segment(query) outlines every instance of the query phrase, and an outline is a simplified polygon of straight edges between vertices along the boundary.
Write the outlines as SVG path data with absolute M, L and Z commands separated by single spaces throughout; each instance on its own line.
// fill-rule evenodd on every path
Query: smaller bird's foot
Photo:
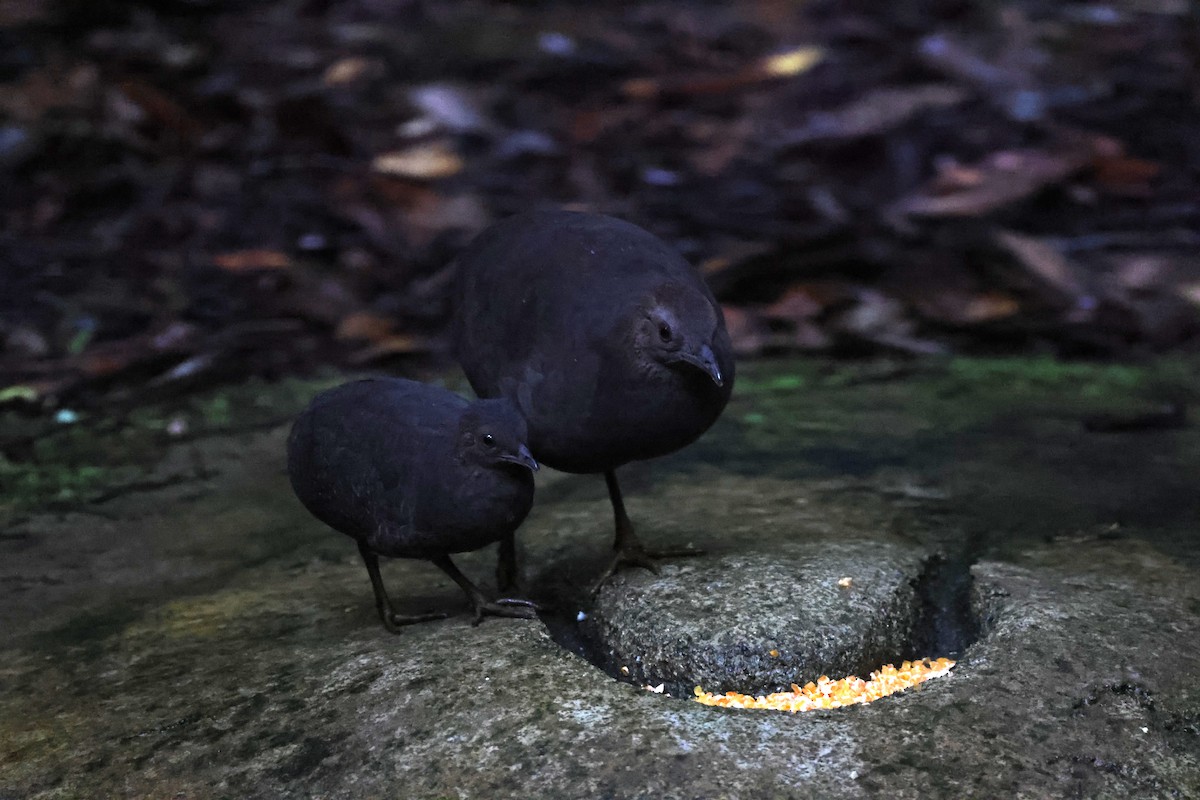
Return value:
M 537 604 L 528 600 L 513 598 L 503 598 L 489 601 L 483 593 L 453 564 L 448 555 L 440 555 L 431 560 L 452 578 L 466 594 L 474 612 L 473 625 L 478 625 L 485 616 L 512 617 L 530 619 L 535 618 L 539 609 Z
M 515 598 L 500 598 L 493 601 L 482 601 L 475 603 L 473 625 L 479 625 L 485 616 L 491 616 L 530 619 L 536 618 L 541 607 L 532 601 Z

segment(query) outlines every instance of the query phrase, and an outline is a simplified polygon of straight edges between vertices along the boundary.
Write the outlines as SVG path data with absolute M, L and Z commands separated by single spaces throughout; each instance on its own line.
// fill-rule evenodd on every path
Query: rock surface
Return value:
M 686 690 L 700 684 L 708 691 L 764 692 L 816 680 L 820 676 L 864 675 L 908 652 L 922 607 L 916 589 L 926 559 L 920 549 L 897 541 L 843 537 L 826 541 L 812 538 L 765 553 L 728 554 L 712 558 L 684 560 L 664 567 L 660 577 L 630 570 L 619 574 L 601 589 L 590 617 L 598 643 L 613 665 L 624 666 L 636 681 L 652 684 L 664 682 Z
M 459 616 L 389 635 L 380 629 L 353 545 L 310 519 L 289 494 L 282 468 L 284 430 L 182 445 L 171 460 L 204 459 L 206 475 L 168 488 L 129 494 L 77 512 L 5 521 L 0 541 L 0 798 L 146 797 L 685 798 L 1200 797 L 1200 549 L 1194 488 L 1200 471 L 1200 433 L 1196 429 L 1103 437 L 1087 436 L 1073 418 L 1084 379 L 1030 388 L 1013 382 L 940 377 L 872 386 L 869 399 L 854 382 L 812 382 L 803 393 L 773 374 L 747 371 L 723 423 L 693 448 L 628 477 L 630 511 L 665 545 L 696 544 L 710 555 L 668 564 L 661 579 L 632 571 L 604 591 L 599 606 L 720 629 L 724 613 L 753 641 L 801 640 L 805 619 L 836 614 L 814 602 L 842 577 L 884 576 L 894 588 L 935 549 L 963 562 L 964 591 L 981 632 L 948 675 L 867 706 L 801 714 L 711 708 L 616 681 L 560 645 L 539 620 L 490 620 L 472 628 L 459 589 L 426 563 L 397 561 L 383 566 L 409 610 L 459 610 Z M 569 617 L 608 555 L 596 533 L 610 524 L 603 485 L 584 476 L 549 475 L 521 535 L 527 587 Z M 712 583 L 689 616 L 686 601 L 628 606 L 629 595 L 668 598 Z M 475 578 L 492 574 L 493 551 L 465 556 L 462 569 Z M 669 628 L 645 624 L 639 639 L 669 655 Z M 878 612 L 872 605 L 846 623 L 863 631 Z

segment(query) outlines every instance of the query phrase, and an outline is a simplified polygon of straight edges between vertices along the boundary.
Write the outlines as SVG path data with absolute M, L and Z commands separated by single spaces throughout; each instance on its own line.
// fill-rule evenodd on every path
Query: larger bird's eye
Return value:
M 491 448 L 495 446 L 496 442 L 495 438 L 491 433 L 486 433 L 481 437 L 485 446 Z
M 669 343 L 672 338 L 672 331 L 669 325 L 664 322 L 660 322 L 658 329 L 658 333 L 660 340 L 664 343 Z

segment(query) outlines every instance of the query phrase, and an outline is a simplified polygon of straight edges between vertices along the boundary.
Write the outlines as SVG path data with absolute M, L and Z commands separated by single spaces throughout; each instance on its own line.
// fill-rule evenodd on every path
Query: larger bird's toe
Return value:
M 705 551 L 690 548 L 648 551 L 638 543 L 618 547 L 611 561 L 592 586 L 591 593 L 595 594 L 621 567 L 637 567 L 645 569 L 656 575 L 661 574 L 660 561 L 677 558 L 703 556 Z

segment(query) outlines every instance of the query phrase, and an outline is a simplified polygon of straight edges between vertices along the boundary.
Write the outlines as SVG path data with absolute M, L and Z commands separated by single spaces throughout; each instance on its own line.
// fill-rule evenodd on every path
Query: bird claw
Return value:
M 655 575 L 661 575 L 660 560 L 704 555 L 704 551 L 692 549 L 666 550 L 647 551 L 639 545 L 619 547 L 609 565 L 594 583 L 590 591 L 590 595 L 595 595 L 604 584 L 623 566 L 644 568 Z
M 491 616 L 530 619 L 534 619 L 541 607 L 532 601 L 515 598 L 501 598 L 493 601 L 476 604 L 474 608 L 474 619 L 472 624 L 476 626 L 480 624 L 485 616 Z

